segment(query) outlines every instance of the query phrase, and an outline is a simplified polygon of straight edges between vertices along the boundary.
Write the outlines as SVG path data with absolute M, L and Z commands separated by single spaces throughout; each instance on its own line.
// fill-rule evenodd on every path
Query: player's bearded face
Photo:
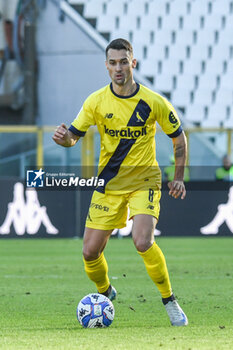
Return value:
M 132 58 L 129 52 L 125 50 L 121 50 L 109 49 L 108 54 L 106 61 L 106 66 L 108 70 L 111 80 L 116 84 L 122 86 L 126 84 L 133 76 L 133 70 L 136 66 L 136 60 Z

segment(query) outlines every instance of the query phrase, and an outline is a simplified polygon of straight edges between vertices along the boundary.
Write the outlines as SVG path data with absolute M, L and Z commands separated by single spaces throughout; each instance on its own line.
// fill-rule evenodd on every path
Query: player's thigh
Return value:
M 154 240 L 154 230 L 158 220 L 160 209 L 160 200 L 161 194 L 159 189 L 150 189 L 142 191 L 137 191 L 133 193 L 130 198 L 129 204 L 130 210 L 130 217 L 133 218 L 133 224 L 132 235 L 134 243 L 136 247 L 139 251 L 145 251 L 150 247 Z
M 94 229 L 103 230 L 112 230 L 116 228 L 122 228 L 126 226 L 127 216 L 127 194 L 125 195 L 105 194 L 94 191 L 88 213 L 86 221 L 86 227 Z
M 112 230 L 102 230 L 86 227 L 85 230 L 83 240 L 83 255 L 86 261 L 87 260 L 93 260 L 98 258 L 104 249 L 111 234 Z

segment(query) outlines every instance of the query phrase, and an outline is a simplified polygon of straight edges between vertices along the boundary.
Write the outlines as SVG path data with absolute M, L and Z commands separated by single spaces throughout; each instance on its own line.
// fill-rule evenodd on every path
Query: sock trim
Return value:
M 175 297 L 173 293 L 171 296 L 166 298 L 162 298 L 162 301 L 165 306 L 169 301 L 174 301 L 175 299 Z

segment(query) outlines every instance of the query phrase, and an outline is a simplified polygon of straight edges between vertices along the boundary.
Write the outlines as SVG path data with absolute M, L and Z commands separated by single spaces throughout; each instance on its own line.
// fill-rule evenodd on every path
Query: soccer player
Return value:
M 104 179 L 104 186 L 97 187 L 93 194 L 86 222 L 83 243 L 83 257 L 85 269 L 88 276 L 96 285 L 98 292 L 107 296 L 112 300 L 116 298 L 117 291 L 110 283 L 108 275 L 108 266 L 103 252 L 113 229 L 125 227 L 126 223 L 128 206 L 130 211 L 130 217 L 133 221 L 132 237 L 136 248 L 143 260 L 147 271 L 160 293 L 172 325 L 177 326 L 183 326 L 188 324 L 188 319 L 176 300 L 172 290 L 164 255 L 154 240 L 154 230 L 159 217 L 160 201 L 161 174 L 156 160 L 155 143 L 156 122 L 158 122 L 163 130 L 173 141 L 175 164 L 174 180 L 169 183 L 169 194 L 175 198 L 185 198 L 186 192 L 183 180 L 186 157 L 186 139 L 176 112 L 173 107 L 166 99 L 142 85 L 134 81 L 133 70 L 136 66 L 136 60 L 133 56 L 133 50 L 131 44 L 123 39 L 115 39 L 106 47 L 106 66 L 112 83 L 89 95 L 79 113 L 68 129 L 65 124 L 61 124 L 54 133 L 53 140 L 58 144 L 65 147 L 70 147 L 75 145 L 79 138 L 84 136 L 88 128 L 96 124 L 101 137 L 101 148 L 98 177 Z

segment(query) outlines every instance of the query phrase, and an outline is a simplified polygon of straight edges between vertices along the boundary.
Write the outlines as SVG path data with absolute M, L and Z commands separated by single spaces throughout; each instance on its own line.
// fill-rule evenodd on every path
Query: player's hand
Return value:
M 63 123 L 59 126 L 57 126 L 57 127 L 54 134 L 52 138 L 56 143 L 62 146 L 66 146 L 69 141 L 68 129 L 64 123 Z
M 178 180 L 174 180 L 170 182 L 168 182 L 168 186 L 170 190 L 169 193 L 169 195 L 175 198 L 179 198 L 181 195 L 181 199 L 184 199 L 186 195 L 186 191 L 185 186 L 183 181 Z

